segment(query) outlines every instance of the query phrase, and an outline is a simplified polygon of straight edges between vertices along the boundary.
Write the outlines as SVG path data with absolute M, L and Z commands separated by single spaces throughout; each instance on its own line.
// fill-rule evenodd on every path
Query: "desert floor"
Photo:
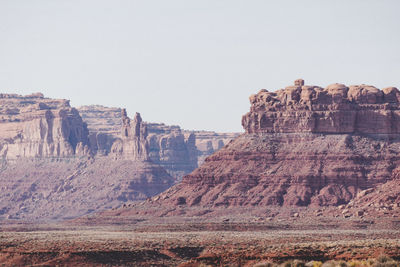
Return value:
M 293 259 L 307 261 L 350 260 L 364 260 L 374 258 L 385 254 L 396 260 L 400 260 L 400 224 L 397 218 L 350 218 L 292 217 L 278 216 L 273 219 L 247 215 L 238 219 L 221 217 L 176 217 L 158 218 L 131 216 L 118 218 L 114 217 L 104 218 L 92 217 L 60 223 L 38 224 L 15 222 L 2 222 L 0 236 L 0 264 L 13 266 L 30 265 L 96 266 L 101 265 L 116 266 L 250 266 L 263 261 L 270 261 L 278 263 Z

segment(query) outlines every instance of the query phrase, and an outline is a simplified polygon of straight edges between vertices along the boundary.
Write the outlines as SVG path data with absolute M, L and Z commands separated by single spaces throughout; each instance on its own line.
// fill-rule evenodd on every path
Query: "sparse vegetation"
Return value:
M 231 266 L 284 267 L 320 267 L 324 266 L 345 267 L 400 267 L 399 263 L 386 256 L 371 258 L 381 252 L 391 256 L 400 254 L 398 230 L 340 230 L 336 229 L 322 230 L 286 230 L 282 227 L 271 230 L 252 229 L 248 224 L 244 224 L 247 231 L 221 230 L 212 223 L 186 223 L 177 225 L 172 219 L 161 224 L 145 221 L 119 226 L 107 226 L 70 228 L 57 224 L 55 229 L 47 225 L 24 229 L 20 226 L 4 227 L 0 235 L 0 266 L 11 266 L 32 265 L 43 266 L 63 265 L 76 266 L 180 266 Z M 317 261 L 323 257 L 329 256 L 334 261 Z M 357 257 L 351 256 L 354 250 Z M 347 261 L 340 261 L 345 256 Z M 219 225 L 226 227 L 225 222 Z M 358 239 L 354 240 L 355 235 Z
M 310 261 L 306 263 L 302 261 L 298 260 L 292 260 L 286 261 L 282 263 L 275 263 L 270 261 L 257 263 L 252 267 L 313 267 L 400 267 L 400 262 L 394 260 L 386 255 L 382 255 L 375 259 L 357 260 L 342 261 L 330 260 L 325 262 L 317 261 Z

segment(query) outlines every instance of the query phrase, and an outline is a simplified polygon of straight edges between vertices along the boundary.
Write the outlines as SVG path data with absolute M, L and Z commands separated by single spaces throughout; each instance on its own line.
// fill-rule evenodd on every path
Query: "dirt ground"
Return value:
M 400 260 L 400 225 L 395 217 L 386 218 L 302 217 L 277 215 L 272 219 L 246 214 L 242 217 L 213 216 L 207 217 L 152 217 L 124 216 L 120 218 L 113 216 L 99 218 L 95 216 L 68 222 L 34 225 L 28 223 L 12 222 L 2 222 L 0 236 L 0 265 L 9 266 L 24 266 L 28 265 L 49 266 L 187 266 L 250 266 L 263 261 L 269 261 L 280 263 L 294 258 L 305 261 L 351 260 L 357 259 L 361 260 L 375 258 L 381 255 L 387 255 L 396 260 Z

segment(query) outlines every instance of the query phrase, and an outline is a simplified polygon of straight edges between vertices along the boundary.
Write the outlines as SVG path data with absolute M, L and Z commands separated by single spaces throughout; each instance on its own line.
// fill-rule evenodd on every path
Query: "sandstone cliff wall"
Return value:
M 40 94 L 25 96 L 0 94 L 0 156 L 4 159 L 54 157 L 71 157 L 77 155 L 86 155 L 90 154 L 87 136 L 88 132 L 86 124 L 82 120 L 78 112 L 75 108 L 70 107 L 68 100 L 56 100 L 45 98 Z
M 110 153 L 112 145 L 116 139 L 120 137 L 122 124 L 121 114 L 122 110 L 121 108 L 114 108 L 106 107 L 99 105 L 92 105 L 88 106 L 82 106 L 77 109 L 83 120 L 88 126 L 89 134 L 88 138 L 89 138 L 90 147 L 95 154 L 105 156 Z
M 398 134 L 400 130 L 400 112 L 399 108 L 400 92 L 396 87 L 389 87 L 381 90 L 369 85 L 359 85 L 347 86 L 343 84 L 333 84 L 323 88 L 316 86 L 305 86 L 303 80 L 296 80 L 295 85 L 273 92 L 269 92 L 264 89 L 250 97 L 251 106 L 250 112 L 243 116 L 242 124 L 247 133 L 296 133 L 301 132 L 351 134 Z
M 192 133 L 186 133 L 181 130 L 179 126 L 168 126 L 163 124 L 153 123 L 147 123 L 149 131 L 148 141 L 150 146 L 149 155 L 150 159 L 154 162 L 165 168 L 172 176 L 179 180 L 185 175 L 194 170 L 197 166 L 197 151 L 195 143 L 196 141 L 196 136 Z
M 239 134 L 232 133 L 218 133 L 206 131 L 193 131 L 183 130 L 178 126 L 172 126 L 159 123 L 144 122 L 147 129 L 148 155 L 149 159 L 166 169 L 176 180 L 180 180 L 185 175 L 191 172 L 196 168 L 203 163 L 204 159 L 218 150 Z M 122 123 L 121 109 L 117 108 L 111 108 L 100 106 L 91 105 L 78 108 L 83 120 L 88 124 L 90 145 L 91 149 L 99 155 L 106 155 L 110 153 L 112 144 L 118 139 L 120 139 L 120 130 Z
M 149 160 L 149 153 L 147 137 L 147 127 L 144 122 L 143 122 L 139 113 L 136 113 L 133 120 L 128 117 L 125 109 L 122 109 L 121 114 L 122 120 L 122 124 L 121 137 L 114 142 L 111 149 L 111 154 L 117 159 L 140 160 L 145 161 Z

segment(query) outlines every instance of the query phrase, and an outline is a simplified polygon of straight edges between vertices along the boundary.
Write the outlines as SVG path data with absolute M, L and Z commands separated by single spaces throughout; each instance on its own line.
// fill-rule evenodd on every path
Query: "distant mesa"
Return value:
M 0 218 L 31 220 L 42 220 L 70 218 L 122 205 L 124 203 L 147 199 L 169 188 L 184 175 L 194 170 L 205 156 L 209 155 L 237 134 L 226 134 L 220 135 L 210 132 L 201 132 L 183 131 L 179 127 L 144 122 L 138 112 L 133 119 L 129 118 L 125 109 L 104 107 L 98 105 L 75 108 L 70 106 L 69 100 L 45 98 L 41 92 L 25 96 L 14 94 L 0 94 L 0 187 L 4 193 L 0 195 Z M 200 141 L 210 144 L 205 151 L 196 147 L 196 134 L 200 137 Z M 219 147 L 213 146 L 216 141 Z

